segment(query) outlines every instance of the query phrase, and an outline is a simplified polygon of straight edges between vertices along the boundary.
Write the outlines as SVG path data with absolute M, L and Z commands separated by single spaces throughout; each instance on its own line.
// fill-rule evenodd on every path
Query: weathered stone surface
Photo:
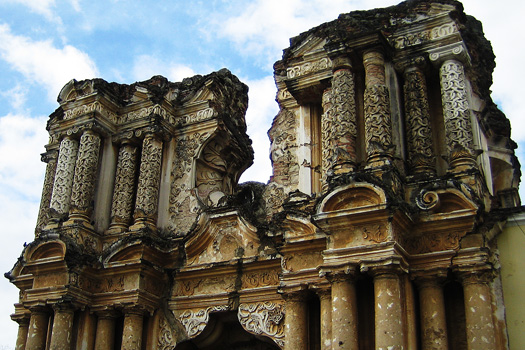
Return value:
M 48 162 L 35 240 L 26 246 L 18 262 L 6 276 L 21 290 L 12 318 L 20 324 L 17 349 L 44 350 L 48 338 L 52 348 L 68 348 L 72 340 L 97 349 L 265 349 L 410 349 L 421 345 L 423 349 L 470 348 L 505 348 L 505 328 L 495 240 L 512 208 L 519 205 L 517 190 L 520 173 L 508 121 L 492 102 L 489 90 L 494 57 L 478 21 L 464 14 L 460 3 L 450 0 L 433 1 L 407 1 L 391 8 L 352 12 L 294 37 L 273 69 L 280 109 L 269 131 L 273 174 L 268 183 L 237 183 L 242 172 L 252 163 L 253 153 L 246 129 L 247 87 L 226 70 L 173 83 L 160 76 L 130 85 L 105 82 L 101 79 L 68 82 L 59 95 L 60 106 L 49 118 L 50 141 L 43 159 Z

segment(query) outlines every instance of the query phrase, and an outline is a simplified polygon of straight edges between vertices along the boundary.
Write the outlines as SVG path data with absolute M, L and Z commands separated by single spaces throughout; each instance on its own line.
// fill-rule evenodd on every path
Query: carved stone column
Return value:
M 406 127 L 406 132 L 408 147 L 408 162 L 413 173 L 435 173 L 435 159 L 432 147 L 432 133 L 430 119 L 430 113 L 425 75 L 421 69 L 415 65 L 410 65 L 404 69 L 404 78 L 405 82 L 403 87 L 405 99 Z
M 320 274 L 325 275 L 331 284 L 331 333 L 332 342 L 331 349 L 351 349 L 355 350 L 359 349 L 358 342 L 357 322 L 358 322 L 356 293 L 354 281 L 355 266 L 349 266 L 342 269 L 324 271 L 321 269 Z
M 124 311 L 124 322 L 122 338 L 122 343 L 121 350 L 141 350 L 142 344 L 143 318 L 143 310 L 139 309 L 132 308 Z
M 365 116 L 365 138 L 368 162 L 371 166 L 380 165 L 391 160 L 394 148 L 392 138 L 392 124 L 391 120 L 389 91 L 386 85 L 384 60 L 383 53 L 378 50 L 368 50 L 363 55 L 363 62 L 365 70 L 364 114 Z
M 415 281 L 419 291 L 421 331 L 421 341 L 423 350 L 444 350 L 448 349 L 447 327 L 446 322 L 445 307 L 442 283 L 447 273 L 438 275 L 421 275 L 416 277 Z
M 303 292 L 288 292 L 282 295 L 285 299 L 285 343 L 284 350 L 308 349 L 308 325 L 307 318 L 308 314 L 306 298 Z
M 496 339 L 492 308 L 491 292 L 489 284 L 491 276 L 489 272 L 481 271 L 475 271 L 467 270 L 459 273 L 464 290 L 465 312 L 468 350 L 483 350 L 496 349 Z
M 399 274 L 400 272 L 397 266 L 375 266 L 369 271 L 373 277 L 374 283 L 375 305 L 375 343 L 376 349 L 387 349 L 400 350 L 405 348 L 405 339 L 403 321 L 403 303 L 401 297 L 401 282 Z
M 42 154 L 42 161 L 47 163 L 42 193 L 38 217 L 36 227 L 37 230 L 44 228 L 47 223 L 49 219 L 49 211 L 52 193 L 53 193 L 53 186 L 57 165 L 57 159 L 58 153 L 55 149 L 55 151 L 50 151 Z
M 115 332 L 115 320 L 117 316 L 115 312 L 109 311 L 107 312 L 103 312 L 97 313 L 98 318 L 96 332 L 94 350 L 114 350 Z
M 463 64 L 456 60 L 450 59 L 442 63 L 440 70 L 440 75 L 442 99 L 444 114 L 446 143 L 451 167 L 455 168 L 461 165 L 475 165 L 475 158 L 473 148 L 473 138 L 469 104 L 467 98 L 467 92 Z
M 332 297 L 330 289 L 322 289 L 317 291 L 317 294 L 320 300 L 320 325 L 321 345 L 321 349 L 326 350 L 332 350 Z
M 38 306 L 31 308 L 31 315 L 25 350 L 45 350 L 46 346 L 47 335 L 49 318 L 48 310 L 43 307 Z
M 93 130 L 87 129 L 82 135 L 80 141 L 80 145 L 76 162 L 74 180 L 72 188 L 70 216 L 70 219 L 80 219 L 89 223 L 91 214 L 93 209 L 93 198 L 99 159 L 100 145 L 101 141 L 100 136 L 96 134 Z
M 134 225 L 129 229 L 136 230 L 146 228 L 154 229 L 156 226 L 156 222 L 158 211 L 158 199 L 161 170 L 162 149 L 163 143 L 156 136 L 150 133 L 146 135 L 143 141 L 141 161 L 136 200 L 134 218 Z
M 135 177 L 137 165 L 137 156 L 138 150 L 136 146 L 125 141 L 120 147 L 119 151 L 111 210 L 111 223 L 109 229 L 110 232 L 121 232 L 126 231 L 131 222 L 135 187 Z
M 332 169 L 334 152 L 334 140 L 332 137 L 333 112 L 332 93 L 332 89 L 327 89 L 323 92 L 322 99 L 322 103 L 323 113 L 321 117 L 321 135 L 322 157 L 321 184 L 323 192 L 328 188 L 328 177 L 329 173 L 333 173 Z
M 72 332 L 73 326 L 74 313 L 74 309 L 69 305 L 59 305 L 54 306 L 54 314 L 52 331 L 50 345 L 50 350 L 67 350 L 71 349 Z
M 465 76 L 463 62 L 469 63 L 469 57 L 466 49 L 462 43 L 456 43 L 433 50 L 429 55 L 430 59 L 439 67 L 443 110 L 445 129 L 445 142 L 447 146 L 448 159 L 450 167 L 450 172 L 459 171 L 470 168 L 476 165 L 476 157 L 473 140 L 473 133 L 467 91 L 467 84 Z
M 341 56 L 333 59 L 333 69 L 332 86 L 328 96 L 323 95 L 323 100 L 325 112 L 322 118 L 322 144 L 328 146 L 323 148 L 323 158 L 326 164 L 326 169 L 323 165 L 323 171 L 333 170 L 337 174 L 352 171 L 356 164 L 356 144 L 357 134 L 356 115 L 355 86 L 351 63 L 349 58 L 345 56 Z
M 57 221 L 65 218 L 69 212 L 75 167 L 78 150 L 78 141 L 67 135 L 61 142 L 60 145 L 56 171 L 54 179 L 53 190 L 50 203 L 50 214 L 51 218 Z
M 26 347 L 26 343 L 28 334 L 30 319 L 30 317 L 25 316 L 23 317 L 12 318 L 18 323 L 19 327 L 18 330 L 16 343 L 15 350 L 24 350 Z

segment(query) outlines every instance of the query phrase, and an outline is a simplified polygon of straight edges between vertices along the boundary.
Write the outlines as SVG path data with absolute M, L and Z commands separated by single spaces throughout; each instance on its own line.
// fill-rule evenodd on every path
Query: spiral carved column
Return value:
M 121 232 L 126 231 L 131 222 L 133 207 L 133 202 L 136 184 L 135 184 L 137 164 L 137 158 L 138 150 L 136 146 L 130 143 L 123 143 L 119 150 L 113 195 L 111 211 L 111 222 L 108 232 Z
M 363 62 L 365 69 L 365 82 L 364 103 L 365 125 L 365 139 L 368 162 L 370 166 L 380 165 L 391 161 L 393 154 L 394 147 L 392 139 L 392 124 L 390 110 L 390 101 L 388 89 L 386 85 L 384 60 L 383 53 L 377 50 L 371 50 L 363 53 Z
M 101 139 L 94 131 L 88 129 L 82 135 L 80 141 L 80 145 L 76 162 L 74 179 L 72 189 L 70 215 L 70 219 L 79 219 L 89 223 L 91 214 L 93 210 L 93 199 L 97 173 L 98 167 Z

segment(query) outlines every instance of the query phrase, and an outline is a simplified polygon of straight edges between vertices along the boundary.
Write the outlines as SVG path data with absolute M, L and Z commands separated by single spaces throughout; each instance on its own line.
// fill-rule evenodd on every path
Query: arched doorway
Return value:
M 242 327 L 238 320 L 236 312 L 222 312 L 212 314 L 206 327 L 203 332 L 193 339 L 181 343 L 176 346 L 175 350 L 280 350 L 273 340 L 267 337 L 255 335 L 248 332 Z

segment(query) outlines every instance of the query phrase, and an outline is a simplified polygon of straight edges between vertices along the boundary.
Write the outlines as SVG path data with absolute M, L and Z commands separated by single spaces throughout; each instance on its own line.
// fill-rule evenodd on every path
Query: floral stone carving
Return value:
M 267 336 L 274 340 L 282 349 L 284 346 L 284 309 L 283 305 L 270 302 L 262 302 L 264 303 L 248 304 L 239 304 L 238 317 L 239 321 L 245 330 L 253 334 Z

